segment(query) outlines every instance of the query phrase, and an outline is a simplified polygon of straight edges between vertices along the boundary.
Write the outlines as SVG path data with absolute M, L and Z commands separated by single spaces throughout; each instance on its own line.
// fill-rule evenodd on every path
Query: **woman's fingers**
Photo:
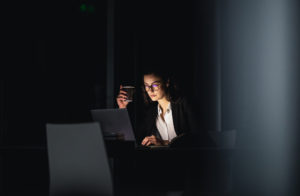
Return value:
M 154 143 L 149 139 L 146 143 L 145 146 L 149 146 Z
M 122 90 L 120 90 L 119 93 L 122 94 L 127 95 L 127 92 Z
M 148 140 L 145 145 L 148 146 L 152 144 L 151 140 Z
M 121 99 L 127 99 L 127 96 L 124 96 L 120 95 L 116 98 Z
M 117 97 L 118 98 L 127 98 L 128 97 L 126 92 L 123 91 L 122 93 L 121 90 Z
M 144 145 L 148 142 L 148 137 L 145 137 L 142 142 L 141 144 Z
M 147 146 L 151 145 L 152 144 L 153 144 L 152 138 L 148 136 L 149 137 L 145 137 L 141 144 Z
M 164 145 L 164 141 L 162 139 L 155 137 L 157 136 L 152 135 L 151 138 L 152 144 L 157 145 Z
M 121 85 L 120 86 L 120 90 L 118 96 L 116 98 L 117 103 L 120 109 L 121 108 L 126 108 L 129 102 L 127 102 L 127 97 L 128 99 L 127 92 L 121 89 L 124 87 Z
M 129 97 L 125 94 L 119 94 L 118 97 L 122 97 L 126 98 Z
M 126 100 L 126 98 L 121 97 L 117 97 L 117 102 L 125 102 Z
M 126 92 L 124 91 L 120 91 L 120 92 L 117 97 L 118 98 L 127 99 L 128 97 Z
M 145 137 L 141 143 L 143 145 L 148 146 L 152 144 L 155 145 L 166 145 L 168 144 L 168 140 L 167 142 L 160 139 L 153 135 Z
M 157 137 L 153 135 L 151 135 L 149 139 L 150 139 L 152 144 L 157 145 L 159 144 Z
M 127 94 L 127 92 L 123 90 L 122 91 L 123 87 L 124 86 L 120 85 L 120 92 L 123 93 Z
M 150 136 L 145 137 L 141 144 L 147 146 L 151 145 L 152 144 L 157 145 L 161 145 L 164 143 L 156 137 L 157 136 L 152 135 Z

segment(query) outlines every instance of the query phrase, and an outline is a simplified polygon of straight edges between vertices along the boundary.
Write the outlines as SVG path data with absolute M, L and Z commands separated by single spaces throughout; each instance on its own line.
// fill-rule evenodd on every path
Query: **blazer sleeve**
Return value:
M 201 120 L 199 117 L 197 110 L 196 110 L 197 108 L 193 101 L 189 99 L 185 98 L 184 98 L 182 102 L 183 105 L 184 115 L 189 126 L 189 132 L 192 133 L 197 133 L 201 132 Z
M 141 114 L 142 116 L 137 124 L 137 128 L 135 132 L 137 143 L 140 144 L 145 137 L 156 133 L 156 127 L 155 122 L 157 114 L 157 110 L 155 110 L 155 105 L 151 105 L 144 109 L 144 110 Z

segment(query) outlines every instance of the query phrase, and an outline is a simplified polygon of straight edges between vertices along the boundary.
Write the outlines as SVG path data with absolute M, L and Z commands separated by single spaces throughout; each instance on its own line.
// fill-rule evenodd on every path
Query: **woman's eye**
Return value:
M 158 87 L 158 84 L 153 84 L 152 86 L 154 87 Z

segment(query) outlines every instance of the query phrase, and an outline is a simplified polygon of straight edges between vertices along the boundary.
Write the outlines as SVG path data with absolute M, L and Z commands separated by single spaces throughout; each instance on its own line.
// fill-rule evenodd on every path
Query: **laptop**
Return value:
M 117 135 L 122 135 L 124 140 L 127 141 L 134 141 L 135 143 L 138 147 L 147 148 L 160 148 L 160 147 L 164 148 L 169 146 L 143 146 L 139 144 L 136 144 L 135 136 L 127 109 L 92 109 L 91 112 L 92 117 L 93 121 L 98 122 L 99 122 L 104 135 L 105 139 L 112 138 L 116 138 L 119 136 Z
M 127 109 L 93 109 L 92 111 L 91 109 L 92 119 L 95 121 L 100 123 L 101 128 L 103 132 L 104 137 L 112 137 L 116 136 L 121 135 L 123 136 L 125 141 L 135 141 L 135 138 L 133 130 L 131 124 Z

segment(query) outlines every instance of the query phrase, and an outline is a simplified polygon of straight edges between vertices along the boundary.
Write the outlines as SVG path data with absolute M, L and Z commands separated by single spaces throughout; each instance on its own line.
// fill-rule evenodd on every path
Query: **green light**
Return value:
M 86 12 L 89 13 L 94 13 L 95 11 L 95 7 L 93 5 L 81 4 L 80 9 L 81 12 L 86 13 Z
M 95 11 L 95 7 L 91 5 L 87 7 L 88 9 L 89 14 L 90 13 L 94 13 Z
M 81 12 L 86 12 L 87 11 L 87 7 L 86 4 L 82 4 L 80 7 Z

